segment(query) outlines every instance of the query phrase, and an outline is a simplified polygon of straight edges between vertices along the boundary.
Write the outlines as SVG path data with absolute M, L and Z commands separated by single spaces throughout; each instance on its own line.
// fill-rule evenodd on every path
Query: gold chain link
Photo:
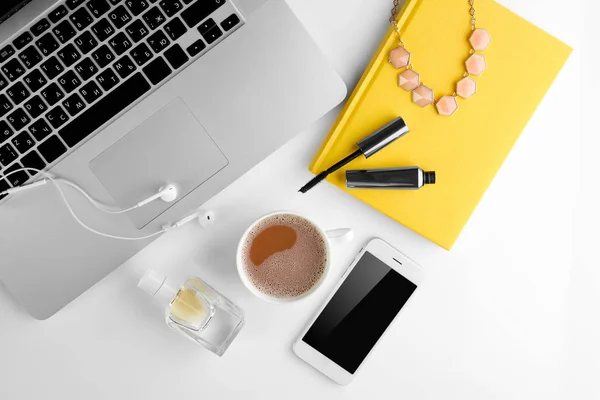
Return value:
M 391 15 L 389 19 L 390 24 L 394 29 L 397 34 L 400 46 L 404 47 L 405 46 L 404 42 L 401 37 L 401 33 L 396 20 L 401 8 L 400 0 L 393 0 L 393 7 L 391 11 Z M 469 13 L 471 17 L 470 22 L 473 31 L 476 29 L 476 11 L 474 7 L 475 0 L 468 0 L 469 7 Z
M 468 0 L 468 3 L 470 7 L 469 12 L 469 13 L 471 16 L 470 23 L 472 27 L 472 31 L 476 29 L 476 16 L 475 18 L 476 11 L 474 7 L 475 0 Z
M 404 43 L 401 37 L 401 35 L 400 30 L 396 21 L 397 16 L 401 9 L 400 0 L 394 0 L 393 3 L 393 7 L 391 11 L 391 17 L 390 15 L 389 21 L 391 25 L 394 29 L 398 37 L 399 45 L 403 47 L 404 47 Z

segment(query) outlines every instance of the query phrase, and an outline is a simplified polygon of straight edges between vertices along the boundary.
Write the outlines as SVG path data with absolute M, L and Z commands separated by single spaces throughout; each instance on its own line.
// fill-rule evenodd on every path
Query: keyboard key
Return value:
M 98 42 L 92 35 L 89 31 L 87 31 L 74 40 L 75 43 L 79 49 L 84 55 L 94 49 L 98 44 Z
M 119 79 L 115 73 L 113 72 L 111 68 L 108 68 L 98 75 L 96 79 L 101 86 L 104 91 L 108 91 L 119 83 Z
M 29 132 L 31 133 L 36 140 L 40 141 L 47 137 L 52 131 L 52 129 L 44 119 L 40 119 L 32 123 L 28 128 Z
M 163 14 L 158 7 L 154 7 L 143 15 L 143 19 L 150 28 L 152 30 L 156 29 L 166 21 L 166 17 Z
M 53 79 L 61 73 L 65 69 L 60 63 L 56 57 L 53 56 L 41 64 L 41 68 L 49 80 Z
M 96 100 L 102 95 L 102 91 L 94 81 L 90 81 L 90 82 L 82 87 L 79 92 L 83 97 L 88 104 L 92 103 Z
M 2 66 L 2 70 L 7 77 L 8 77 L 11 82 L 17 79 L 25 73 L 25 69 L 21 63 L 15 58 L 14 58 Z
M 81 62 L 75 66 L 75 70 L 79 75 L 83 81 L 87 80 L 97 73 L 98 69 L 89 57 Z
M 211 17 L 197 27 L 198 31 L 203 35 L 216 26 L 218 25 L 216 23 Z
M 148 43 L 155 53 L 159 53 L 163 50 L 168 46 L 170 42 L 166 36 L 163 31 L 159 30 L 149 37 L 147 40 Z
M 190 28 L 195 26 L 206 18 L 226 2 L 223 0 L 198 0 L 182 12 L 181 15 L 184 21 Z
M 3 74 L 0 74 L 0 91 L 2 91 L 8 84 L 8 80 L 1 75 Z
M 143 65 L 153 57 L 152 53 L 145 43 L 142 43 L 139 45 L 130 52 L 130 54 L 134 60 L 139 66 Z
M 28 32 L 25 32 L 19 36 L 13 41 L 13 45 L 15 46 L 17 50 L 19 50 L 23 48 L 33 40 L 33 36 Z
M 38 146 L 37 150 L 39 151 L 47 163 L 51 163 L 57 159 L 63 154 L 65 153 L 67 149 L 57 136 L 52 136 Z
M 183 0 L 183 3 L 187 5 L 193 2 L 195 0 Z
M 13 86 L 9 88 L 6 92 L 9 97 L 15 105 L 19 105 L 22 102 L 29 97 L 30 93 L 22 82 L 16 82 Z
M 171 65 L 173 69 L 178 69 L 190 59 L 182 49 L 179 44 L 175 44 L 165 51 L 164 55 L 167 60 Z
M 81 85 L 81 80 L 77 76 L 74 71 L 70 70 L 64 74 L 57 80 L 63 89 L 67 94 L 71 92 Z
M 162 0 L 159 4 L 159 5 L 166 15 L 169 17 L 173 16 L 183 8 L 182 4 L 177 0 Z
M 132 60 L 126 55 L 113 64 L 113 67 L 117 72 L 122 79 L 126 78 L 136 70 L 136 67 Z
M 58 58 L 61 60 L 66 67 L 69 67 L 79 60 L 82 57 L 73 44 L 68 44 L 68 45 L 59 50 L 57 53 Z
M 69 117 L 61 107 L 57 106 L 45 115 L 46 118 L 54 129 L 58 128 L 68 121 Z
M 49 13 L 48 18 L 54 23 L 56 23 L 66 15 L 68 14 L 68 11 L 64 5 L 60 5 Z
M 120 5 L 110 12 L 108 15 L 109 20 L 114 24 L 117 29 L 121 28 L 131 21 L 132 18 L 129 12 L 125 8 L 124 6 Z
M 219 27 L 217 26 L 216 26 L 201 35 L 203 36 L 203 37 L 208 44 L 212 44 L 213 43 L 219 38 L 223 35 L 223 33 Z
M 31 121 L 28 115 L 24 111 L 23 109 L 19 108 L 7 116 L 7 120 L 12 126 L 15 131 L 18 131 L 22 129 Z
M 19 55 L 19 58 L 27 68 L 31 68 L 38 64 L 42 60 L 42 56 L 33 45 L 22 51 Z
M 109 1 L 112 5 L 116 5 L 117 4 L 121 1 L 123 0 L 109 0 Z
M 41 19 L 37 23 L 32 26 L 31 31 L 33 35 L 37 37 L 47 30 L 50 26 L 50 22 L 45 18 Z
M 47 82 L 47 80 L 38 69 L 32 70 L 32 72 L 25 76 L 24 81 L 32 92 L 35 92 L 44 86 Z
M 36 45 L 43 55 L 47 56 L 56 50 L 59 46 L 58 42 L 51 33 L 47 33 L 36 41 Z
M 45 112 L 48 108 L 39 96 L 36 95 L 24 104 L 24 107 L 31 117 L 32 118 L 36 118 Z
M 127 26 L 125 30 L 134 42 L 138 42 L 150 32 L 148 30 L 141 20 L 137 20 Z
M 111 7 L 107 2 L 106 0 L 90 0 L 87 4 L 88 9 L 89 9 L 96 18 L 98 18 L 108 11 Z
M 9 100 L 4 94 L 0 94 L 0 117 L 2 117 L 7 113 L 13 108 L 12 104 Z
M 64 20 L 53 28 L 54 33 L 61 43 L 65 43 L 76 35 L 76 31 L 73 27 L 68 20 Z
M 69 9 L 73 10 L 79 6 L 79 5 L 83 4 L 86 0 L 67 0 L 66 3 L 66 4 L 69 8 Z
M 64 95 L 56 83 L 52 83 L 41 91 L 42 96 L 50 106 L 52 106 L 64 98 Z
M 195 56 L 205 49 L 206 47 L 205 43 L 200 39 L 199 39 L 191 45 L 186 49 L 188 53 L 191 57 Z
M 29 150 L 35 145 L 35 142 L 31 136 L 25 131 L 24 131 L 11 139 L 11 142 L 18 152 L 22 154 L 26 153 Z
M 6 144 L 0 147 L 0 162 L 3 166 L 7 166 L 15 160 L 18 156 L 17 152 L 14 149 L 11 144 Z
M 9 126 L 7 122 L 3 120 L 0 120 L 0 143 L 2 143 L 8 139 L 12 136 L 14 132 Z
M 187 29 L 181 20 L 176 16 L 174 19 L 165 25 L 163 29 L 164 29 L 169 37 L 174 41 L 180 37 L 187 32 Z
M 6 45 L 0 52 L 0 63 L 2 63 L 4 62 L 13 55 L 14 55 L 15 51 L 13 47 L 10 45 Z
M 85 108 L 86 106 L 82 99 L 75 93 L 62 102 L 63 106 L 71 116 L 74 116 Z
M 232 14 L 227 18 L 223 21 L 220 24 L 224 31 L 226 31 L 226 32 L 230 30 L 237 25 L 240 21 L 239 17 L 235 14 Z
M 110 120 L 149 91 L 151 87 L 141 73 L 136 73 L 113 90 L 73 120 L 59 131 L 59 135 L 70 147 L 74 146 Z
M 104 41 L 116 32 L 113 27 L 107 19 L 103 17 L 99 22 L 92 26 L 91 30 L 92 30 L 100 42 Z
M 100 68 L 103 68 L 109 64 L 114 60 L 114 56 L 110 50 L 107 45 L 102 45 L 99 49 L 92 53 L 92 57 L 96 62 Z
M 172 71 L 162 57 L 158 57 L 158 58 L 154 60 L 145 67 L 144 66 L 143 71 L 150 81 L 155 85 L 159 83 L 168 76 Z
M 69 18 L 75 27 L 79 30 L 83 30 L 93 23 L 94 19 L 85 8 L 80 8 L 72 14 Z
M 134 16 L 138 15 L 150 6 L 146 0 L 126 0 L 125 3 Z
M 44 170 L 46 164 L 35 150 L 33 150 L 21 158 L 21 161 L 24 167 L 29 168 L 33 168 L 37 170 Z M 37 172 L 29 170 L 29 175 L 34 176 Z
M 12 172 L 23 168 L 19 163 L 15 163 L 5 171 L 5 174 L 9 176 L 5 178 L 11 183 L 12 187 L 17 187 L 22 185 L 30 178 L 27 172 L 23 170 L 16 172 Z
M 118 55 L 122 54 L 129 49 L 132 45 L 130 41 L 123 32 L 121 32 L 109 40 L 109 43 L 114 52 Z

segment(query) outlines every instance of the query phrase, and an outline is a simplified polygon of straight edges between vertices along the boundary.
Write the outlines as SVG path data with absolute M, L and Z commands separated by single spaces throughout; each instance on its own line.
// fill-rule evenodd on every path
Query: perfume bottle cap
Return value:
M 153 270 L 150 270 L 141 278 L 138 284 L 138 287 L 151 296 L 161 305 L 167 307 L 176 296 L 179 288 L 172 285 L 169 281 L 166 275 L 157 272 Z

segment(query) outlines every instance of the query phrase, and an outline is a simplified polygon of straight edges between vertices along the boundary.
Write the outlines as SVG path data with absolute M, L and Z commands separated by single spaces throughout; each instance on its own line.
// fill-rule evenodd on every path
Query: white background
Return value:
M 0 286 L 0 399 L 162 399 L 166 398 L 253 399 L 513 399 L 599 399 L 600 353 L 600 263 L 594 259 L 598 239 L 600 146 L 597 118 L 600 93 L 596 70 L 598 34 L 591 1 L 501 0 L 503 4 L 574 47 L 574 52 L 465 228 L 453 250 L 448 253 L 326 183 L 303 196 L 295 191 L 311 177 L 306 167 L 340 109 L 329 114 L 208 203 L 218 216 L 218 223 L 208 231 L 192 225 L 164 236 L 48 321 L 36 322 Z M 350 386 L 339 388 L 291 353 L 291 343 L 360 247 L 371 237 L 383 237 L 422 265 L 429 277 L 415 301 L 408 307 Z M 327 228 L 352 226 L 358 234 L 355 242 L 335 250 L 332 274 L 320 291 L 302 303 L 281 306 L 268 304 L 253 297 L 240 283 L 235 270 L 235 246 L 245 227 L 258 216 L 275 209 L 292 209 L 307 214 Z M 134 266 L 184 271 L 194 262 L 199 265 L 192 272 L 206 279 L 246 311 L 247 325 L 222 359 L 170 332 L 150 299 L 135 288 Z M 352 89 L 384 34 L 391 0 L 292 0 L 288 1 Z

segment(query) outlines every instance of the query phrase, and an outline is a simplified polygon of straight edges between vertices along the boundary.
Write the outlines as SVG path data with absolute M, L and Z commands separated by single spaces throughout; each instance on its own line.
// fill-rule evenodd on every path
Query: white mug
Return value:
M 350 228 L 344 228 L 324 231 L 317 223 L 303 215 L 289 211 L 279 211 L 267 214 L 258 219 L 249 226 L 242 236 L 238 246 L 236 260 L 238 273 L 241 280 L 251 293 L 260 298 L 271 302 L 280 303 L 285 303 L 295 301 L 306 297 L 316 291 L 322 284 L 329 273 L 331 261 L 331 245 L 349 242 L 353 239 L 354 233 Z M 248 236 L 255 226 L 267 218 L 275 215 L 292 215 L 297 216 L 306 220 L 319 232 L 324 241 L 326 249 L 326 263 L 323 273 L 318 281 L 309 290 L 298 296 L 287 298 L 280 298 L 268 295 L 260 291 L 251 281 L 247 275 L 244 265 L 243 254 L 246 244 Z

